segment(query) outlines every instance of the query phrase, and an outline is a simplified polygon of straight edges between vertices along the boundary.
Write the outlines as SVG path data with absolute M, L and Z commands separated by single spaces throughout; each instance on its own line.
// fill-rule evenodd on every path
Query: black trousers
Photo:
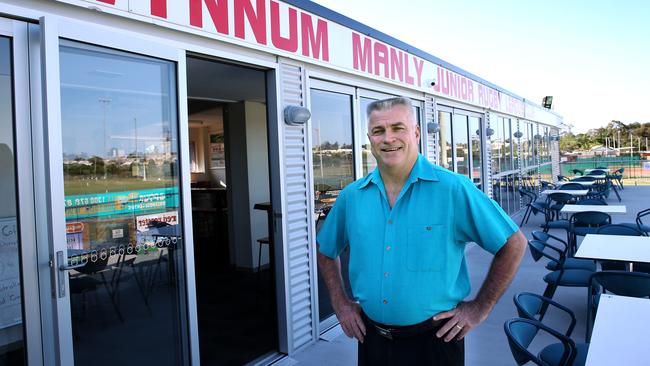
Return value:
M 366 335 L 363 343 L 358 342 L 358 366 L 464 366 L 464 340 L 445 342 L 443 338 L 438 338 L 435 334 L 438 329 L 434 329 L 411 337 L 391 340 L 379 334 L 372 324 L 365 319 Z

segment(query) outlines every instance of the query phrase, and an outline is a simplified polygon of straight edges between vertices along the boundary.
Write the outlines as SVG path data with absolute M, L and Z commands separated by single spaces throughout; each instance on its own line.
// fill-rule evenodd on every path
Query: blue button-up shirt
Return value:
M 378 169 L 342 190 L 318 235 L 319 251 L 330 258 L 336 258 L 346 246 L 350 246 L 349 276 L 354 296 L 368 316 L 377 322 L 393 325 L 409 325 L 421 322 L 440 312 L 452 309 L 470 293 L 470 283 L 464 251 L 467 242 L 474 242 L 494 255 L 518 228 L 504 211 L 465 177 L 433 165 L 420 154 L 392 209 L 389 205 L 381 176 Z

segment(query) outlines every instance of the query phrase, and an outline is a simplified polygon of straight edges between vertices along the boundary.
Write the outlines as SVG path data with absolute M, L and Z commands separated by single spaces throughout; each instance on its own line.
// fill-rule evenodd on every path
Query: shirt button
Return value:
M 383 302 L 383 304 L 388 304 L 388 300 L 384 299 Z
M 388 223 L 389 225 L 393 223 L 393 220 L 388 220 Z
M 386 245 L 386 250 L 389 251 L 391 250 L 391 246 L 389 244 L 387 247 Z
M 389 272 L 384 272 L 384 277 L 387 277 L 385 278 L 389 277 L 390 273 L 389 275 Z

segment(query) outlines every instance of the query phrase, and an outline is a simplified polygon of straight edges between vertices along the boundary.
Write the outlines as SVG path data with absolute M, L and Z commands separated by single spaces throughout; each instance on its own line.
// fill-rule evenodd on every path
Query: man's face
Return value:
M 368 130 L 368 137 L 371 144 L 371 150 L 380 168 L 398 168 L 400 167 L 409 168 L 417 158 L 418 152 L 418 144 L 420 136 L 419 127 L 416 125 L 410 108 L 402 105 L 398 105 L 391 108 L 380 111 L 374 111 L 369 115 Z

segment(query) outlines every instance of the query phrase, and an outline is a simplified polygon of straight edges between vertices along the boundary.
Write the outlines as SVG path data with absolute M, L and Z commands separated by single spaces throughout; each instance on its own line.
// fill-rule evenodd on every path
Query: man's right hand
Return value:
M 349 337 L 355 337 L 359 342 L 363 343 L 366 332 L 365 326 L 361 316 L 361 309 L 359 304 L 348 299 L 342 299 L 333 304 L 334 310 L 344 332 Z

